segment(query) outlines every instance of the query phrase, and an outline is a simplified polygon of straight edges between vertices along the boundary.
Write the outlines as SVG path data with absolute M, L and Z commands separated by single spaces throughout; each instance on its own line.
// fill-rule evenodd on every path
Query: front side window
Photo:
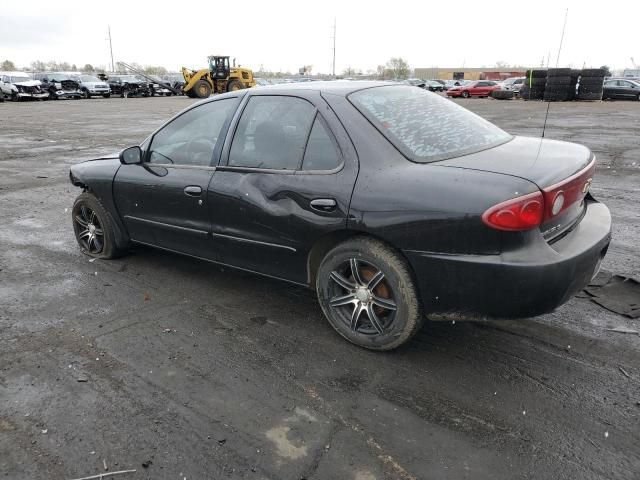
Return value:
M 284 170 L 295 170 L 299 168 L 302 161 L 310 129 L 315 116 L 315 107 L 307 101 L 298 97 L 276 96 L 253 96 L 249 101 L 239 121 L 230 150 L 228 165 L 232 166 Z
M 426 163 L 468 154 L 491 148 L 510 141 L 513 137 L 488 121 L 464 108 L 438 95 L 421 89 L 399 86 L 382 86 L 357 91 L 348 96 L 349 101 L 399 150 L 412 161 Z
M 230 98 L 203 104 L 188 111 L 178 117 L 155 134 L 151 143 L 148 161 L 157 164 L 170 164 L 200 166 L 210 166 L 212 161 L 215 148 L 222 133 L 223 127 L 235 109 L 238 101 L 234 98 Z

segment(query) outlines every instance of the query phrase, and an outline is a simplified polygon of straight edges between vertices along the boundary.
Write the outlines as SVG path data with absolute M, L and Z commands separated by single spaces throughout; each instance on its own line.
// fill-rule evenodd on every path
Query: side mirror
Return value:
M 142 162 L 142 149 L 138 146 L 133 146 L 125 149 L 120 153 L 119 158 L 121 163 L 126 165 L 139 164 Z

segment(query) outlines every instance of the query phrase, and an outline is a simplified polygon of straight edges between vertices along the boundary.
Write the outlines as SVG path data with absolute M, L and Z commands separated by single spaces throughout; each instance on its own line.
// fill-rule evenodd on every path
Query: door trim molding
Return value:
M 215 237 L 224 238 L 240 242 L 250 243 L 254 244 L 258 244 L 264 246 L 269 246 L 271 247 L 285 249 L 293 252 L 297 252 L 296 248 L 284 245 L 277 244 L 250 239 L 223 234 L 216 233 L 212 233 L 212 235 L 215 239 Z
M 141 223 L 151 226 L 182 232 L 205 237 L 209 235 L 209 232 L 201 230 L 169 224 L 164 223 L 128 215 L 124 215 L 124 219 Z

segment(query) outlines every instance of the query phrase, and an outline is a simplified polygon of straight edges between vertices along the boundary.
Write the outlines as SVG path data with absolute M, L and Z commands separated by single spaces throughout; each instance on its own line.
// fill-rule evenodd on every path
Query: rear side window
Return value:
M 249 101 L 239 121 L 230 150 L 228 165 L 233 166 L 285 170 L 295 170 L 299 168 L 302 162 L 309 131 L 314 120 L 316 111 L 314 106 L 306 100 L 297 97 L 277 96 L 253 96 Z
M 339 153 L 330 133 L 320 116 L 316 116 L 307 144 L 302 166 L 302 170 L 331 170 L 337 168 L 340 163 Z
M 397 148 L 409 159 L 416 162 L 427 163 L 472 153 L 491 148 L 511 140 L 513 137 L 488 121 L 447 99 L 426 90 L 402 86 L 383 86 L 358 91 L 349 95 L 350 102 Z

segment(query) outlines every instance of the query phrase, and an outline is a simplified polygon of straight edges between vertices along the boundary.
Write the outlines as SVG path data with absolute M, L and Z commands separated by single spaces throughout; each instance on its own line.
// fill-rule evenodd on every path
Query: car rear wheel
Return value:
M 375 350 L 391 350 L 408 341 L 422 327 L 423 317 L 414 280 L 409 267 L 405 260 L 393 249 L 378 241 L 366 238 L 357 238 L 342 243 L 326 254 L 318 270 L 316 278 L 316 290 L 319 302 L 326 317 L 335 330 L 350 342 L 365 348 Z
M 90 193 L 84 192 L 77 197 L 72 209 L 72 218 L 75 236 L 82 252 L 92 257 L 106 259 L 114 258 L 121 253 L 115 243 L 115 231 L 113 227 L 112 220 L 108 213 L 97 198 Z
M 470 95 L 468 91 L 463 91 L 461 95 L 464 98 L 469 98 Z

